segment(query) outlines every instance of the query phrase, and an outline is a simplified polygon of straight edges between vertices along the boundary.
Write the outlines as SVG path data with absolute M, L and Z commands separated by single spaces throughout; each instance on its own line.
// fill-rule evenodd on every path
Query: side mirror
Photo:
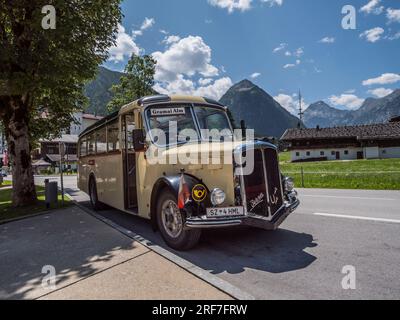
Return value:
M 134 129 L 133 132 L 133 144 L 135 152 L 141 152 L 145 151 L 146 147 L 145 140 L 145 133 L 143 129 Z

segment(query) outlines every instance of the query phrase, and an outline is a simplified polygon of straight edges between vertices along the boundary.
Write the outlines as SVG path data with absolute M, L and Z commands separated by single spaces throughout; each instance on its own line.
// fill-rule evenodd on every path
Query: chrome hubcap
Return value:
M 172 200 L 168 200 L 163 203 L 161 213 L 163 226 L 169 236 L 173 238 L 177 238 L 181 235 L 183 227 L 183 223 L 182 216 L 178 207 L 176 203 Z

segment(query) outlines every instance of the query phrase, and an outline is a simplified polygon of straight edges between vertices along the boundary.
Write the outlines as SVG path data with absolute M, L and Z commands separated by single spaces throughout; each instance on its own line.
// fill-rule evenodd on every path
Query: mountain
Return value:
M 319 125 L 321 127 L 329 127 L 340 126 L 346 124 L 354 118 L 351 111 L 337 109 L 330 106 L 323 101 L 319 101 L 309 106 L 304 113 L 304 122 L 306 126 L 310 128 L 314 128 Z
M 268 136 L 281 137 L 288 128 L 293 128 L 297 127 L 299 123 L 299 119 L 292 115 L 277 102 L 266 92 L 248 80 L 243 80 L 230 88 L 220 100 L 221 104 L 228 106 L 236 122 L 240 124 L 240 120 L 245 120 L 247 128 L 253 128 L 258 136 Z
M 321 101 L 310 105 L 304 113 L 304 122 L 307 127 L 312 128 L 317 126 L 324 127 L 370 124 L 383 123 L 387 122 L 392 117 L 400 115 L 400 88 L 386 97 L 375 99 L 377 98 L 369 98 L 365 100 L 363 104 L 358 110 L 350 111 L 336 109 Z
M 108 114 L 107 105 L 112 98 L 112 93 L 110 89 L 114 85 L 118 84 L 121 77 L 123 73 L 112 71 L 103 67 L 99 67 L 98 73 L 95 79 L 86 85 L 85 89 L 85 93 L 89 100 L 89 105 L 85 112 L 97 115 L 101 115 L 104 116 Z

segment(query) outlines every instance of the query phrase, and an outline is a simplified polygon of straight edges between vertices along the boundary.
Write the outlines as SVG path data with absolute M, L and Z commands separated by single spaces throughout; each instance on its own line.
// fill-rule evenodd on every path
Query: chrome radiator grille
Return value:
M 254 170 L 252 174 L 243 177 L 245 197 L 247 208 L 247 212 L 250 214 L 255 214 L 272 218 L 277 211 L 283 206 L 283 198 L 281 178 L 277 153 L 274 149 L 270 149 L 256 149 L 254 152 Z

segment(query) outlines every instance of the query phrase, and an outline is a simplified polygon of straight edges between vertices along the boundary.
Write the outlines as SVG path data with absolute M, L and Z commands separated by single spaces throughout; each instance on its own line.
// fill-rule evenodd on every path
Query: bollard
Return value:
M 47 178 L 45 181 L 45 198 L 46 208 L 49 209 L 53 203 L 53 205 L 56 205 L 58 202 L 58 183 L 56 182 L 49 182 L 49 180 Z

